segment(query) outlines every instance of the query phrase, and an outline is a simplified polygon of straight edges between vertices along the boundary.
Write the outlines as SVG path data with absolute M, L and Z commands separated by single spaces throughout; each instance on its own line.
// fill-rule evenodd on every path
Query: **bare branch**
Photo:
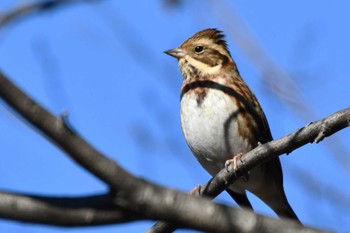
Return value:
M 123 209 L 127 209 L 144 217 L 150 219 L 158 219 L 173 222 L 179 225 L 210 232 L 255 232 L 258 230 L 263 232 L 285 232 L 290 229 L 308 232 L 319 232 L 315 230 L 306 228 L 288 220 L 280 220 L 260 215 L 256 215 L 252 212 L 213 203 L 206 199 L 195 197 L 191 197 L 183 193 L 158 186 L 137 178 L 127 172 L 117 164 L 103 155 L 90 145 L 76 133 L 67 127 L 63 119 L 57 118 L 29 97 L 12 83 L 0 72 L 0 97 L 18 112 L 29 122 L 55 143 L 73 159 L 86 169 L 108 184 L 114 192 L 113 203 Z M 249 169 L 249 166 L 239 165 L 242 169 L 238 175 L 242 173 L 244 169 Z M 257 156 L 258 159 L 251 160 L 259 162 L 263 156 Z M 248 154 L 241 159 L 248 158 Z M 277 156 L 275 152 L 272 156 Z M 330 125 L 329 129 L 333 129 Z
M 53 116 L 53 115 L 30 98 L 0 73 L 0 96 L 29 122 L 39 130 L 64 151 L 79 164 L 108 184 L 112 187 L 118 188 L 120 187 L 119 182 L 123 183 L 123 180 L 133 177 L 113 161 L 103 155 L 67 126 L 63 118 Z
M 118 208 L 114 205 L 112 196 L 108 194 L 82 197 L 48 197 L 33 195 L 21 194 L 17 194 L 6 192 L 0 192 L 0 218 L 13 219 L 25 222 L 45 224 L 60 226 L 84 226 L 101 225 L 131 221 L 137 219 L 142 219 L 142 217 L 129 211 Z
M 206 196 L 214 198 L 224 190 L 228 184 L 234 182 L 239 177 L 247 173 L 252 168 L 267 161 L 272 158 L 281 155 L 285 153 L 289 154 L 294 150 L 308 143 L 318 142 L 322 139 L 331 135 L 346 127 L 350 126 L 350 108 L 337 112 L 319 121 L 310 124 L 286 136 L 259 146 L 242 156 L 240 160 L 237 161 L 237 169 L 235 172 L 232 165 L 229 168 L 229 173 L 224 168 L 200 190 L 200 195 Z M 151 228 L 150 233 L 163 232 L 171 232 L 175 230 L 176 226 L 170 223 L 158 222 Z
M 110 221 L 123 222 L 138 219 L 151 218 L 172 221 L 181 226 L 212 232 L 230 232 L 234 231 L 241 232 L 320 232 L 315 230 L 306 228 L 287 220 L 279 220 L 258 215 L 251 212 L 212 203 L 205 199 L 188 196 L 182 193 L 148 183 L 131 175 L 116 163 L 102 154 L 90 145 L 68 126 L 64 120 L 53 115 L 30 98 L 14 85 L 0 72 L 0 97 L 4 100 L 42 133 L 69 155 L 72 159 L 109 185 L 114 193 L 110 195 L 93 196 L 82 198 L 61 198 L 19 195 L 7 193 L 0 193 L 0 217 L 44 224 L 70 226 L 106 224 Z M 307 143 L 303 137 L 293 141 L 280 142 L 285 144 L 267 144 L 260 146 L 255 150 L 242 157 L 243 163 L 239 164 L 236 172 L 229 173 L 221 171 L 205 188 L 203 194 L 213 196 L 222 191 L 229 182 L 244 174 L 251 168 L 273 157 L 293 150 Z M 56 1 L 52 0 L 21 8 L 0 17 L 0 26 L 33 12 L 50 9 L 63 3 L 79 2 L 84 0 L 66 0 Z M 316 134 L 309 132 L 312 136 L 312 141 L 319 141 L 340 129 L 349 125 L 349 114 L 347 113 L 347 125 L 338 122 L 338 129 L 335 122 L 324 123 L 321 128 L 316 129 Z M 125 211 L 127 209 L 132 212 Z
M 25 5 L 10 12 L 2 15 L 0 15 L 0 27 L 1 27 L 14 21 L 17 20 L 24 18 L 24 17 L 36 12 L 55 9 L 58 7 L 63 6 L 69 3 L 76 3 L 83 2 L 83 1 L 87 2 L 90 0 L 49 0 L 45 1 L 42 1 Z M 89 1 L 92 2 L 91 0 Z
M 294 150 L 306 144 L 315 142 L 318 143 L 323 139 L 345 128 L 350 126 L 350 108 L 348 108 L 337 112 L 323 119 L 316 122 L 310 123 L 306 126 L 288 135 L 281 138 L 259 146 L 254 149 L 243 156 L 241 161 L 238 162 L 238 164 L 243 164 L 238 166 L 236 173 L 240 174 L 244 173 L 249 170 L 253 167 L 252 165 L 260 164 L 268 160 L 273 157 L 277 157 L 278 155 L 291 153 Z M 257 162 L 252 161 L 256 160 Z

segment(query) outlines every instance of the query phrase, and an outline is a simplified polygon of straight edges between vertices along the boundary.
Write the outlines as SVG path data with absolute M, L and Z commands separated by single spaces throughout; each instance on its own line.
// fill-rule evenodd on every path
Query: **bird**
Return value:
M 177 59 L 179 68 L 183 78 L 180 97 L 180 115 L 182 132 L 190 149 L 203 168 L 212 176 L 216 174 L 236 158 L 260 145 L 273 140 L 271 132 L 264 112 L 255 95 L 242 78 L 231 55 L 223 32 L 215 28 L 209 28 L 198 32 L 193 35 L 176 48 L 164 51 L 167 54 Z M 280 218 L 288 218 L 301 223 L 287 200 L 283 185 L 283 175 L 280 161 L 278 157 L 251 169 L 246 176 L 241 177 L 229 185 L 226 190 L 239 206 L 244 208 L 253 209 L 247 195 L 247 191 L 253 193 L 272 209 Z

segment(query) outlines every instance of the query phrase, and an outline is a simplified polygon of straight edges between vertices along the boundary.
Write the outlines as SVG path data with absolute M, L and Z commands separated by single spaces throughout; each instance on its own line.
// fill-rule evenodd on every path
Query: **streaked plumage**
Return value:
M 179 67 L 183 77 L 183 84 L 181 90 L 181 108 L 180 112 L 182 129 L 188 145 L 202 166 L 213 176 L 223 169 L 226 161 L 241 153 L 245 153 L 256 147 L 260 143 L 265 143 L 272 140 L 270 130 L 265 115 L 255 96 L 241 77 L 227 47 L 223 33 L 215 29 L 207 29 L 197 33 L 181 44 L 179 48 L 166 51 L 166 53 L 178 59 Z M 253 168 L 249 173 L 246 178 L 242 178 L 230 185 L 227 191 L 236 201 L 241 206 L 251 208 L 251 205 L 246 195 L 246 190 L 252 192 L 274 210 L 278 216 L 290 218 L 299 221 L 289 204 L 284 193 L 282 173 L 280 161 L 276 158 L 260 166 Z

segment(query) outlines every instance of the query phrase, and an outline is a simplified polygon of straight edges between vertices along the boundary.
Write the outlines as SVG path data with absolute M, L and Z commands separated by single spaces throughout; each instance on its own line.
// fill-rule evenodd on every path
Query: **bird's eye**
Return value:
M 198 53 L 202 52 L 204 49 L 204 47 L 202 46 L 196 46 L 195 48 L 195 52 Z

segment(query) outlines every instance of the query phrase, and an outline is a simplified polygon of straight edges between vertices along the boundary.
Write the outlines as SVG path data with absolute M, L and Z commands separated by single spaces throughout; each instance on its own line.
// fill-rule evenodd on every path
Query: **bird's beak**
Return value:
M 179 59 L 185 56 L 187 54 L 180 48 L 174 48 L 176 49 L 172 49 L 164 51 L 164 53 L 168 54 L 169 55 L 178 59 Z

